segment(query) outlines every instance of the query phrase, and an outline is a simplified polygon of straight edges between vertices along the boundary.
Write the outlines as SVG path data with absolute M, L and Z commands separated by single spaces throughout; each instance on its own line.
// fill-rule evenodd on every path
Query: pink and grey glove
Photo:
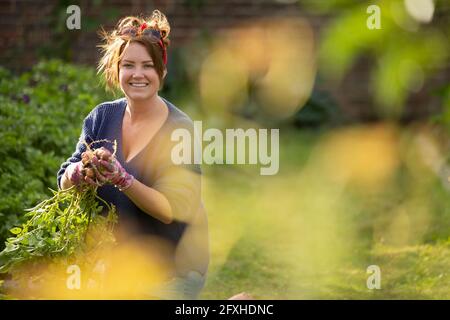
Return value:
M 84 166 L 82 161 L 80 161 L 75 163 L 71 163 L 66 169 L 65 174 L 66 178 L 75 186 L 79 187 L 87 185 L 96 186 L 100 186 L 100 184 L 94 181 L 95 177 L 95 171 Z
M 134 177 L 125 170 L 117 159 L 113 155 L 108 155 L 109 160 L 98 159 L 97 157 L 94 157 L 92 162 L 96 168 L 96 174 L 97 180 L 103 184 L 110 183 L 118 187 L 120 191 L 124 191 L 130 187 L 134 179 Z
M 84 177 L 82 173 L 83 165 L 81 161 L 75 163 L 71 163 L 66 169 L 64 174 L 65 174 L 66 179 L 67 179 L 74 185 L 78 186 L 84 183 Z

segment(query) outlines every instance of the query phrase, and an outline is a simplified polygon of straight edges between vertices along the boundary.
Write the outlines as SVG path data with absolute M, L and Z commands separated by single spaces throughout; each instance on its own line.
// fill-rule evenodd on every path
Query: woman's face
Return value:
M 150 99 L 159 92 L 160 84 L 160 80 L 157 72 L 155 68 L 151 57 L 144 46 L 140 43 L 132 42 L 124 50 L 123 57 L 119 65 L 119 80 L 121 89 L 128 98 L 132 100 L 145 100 Z

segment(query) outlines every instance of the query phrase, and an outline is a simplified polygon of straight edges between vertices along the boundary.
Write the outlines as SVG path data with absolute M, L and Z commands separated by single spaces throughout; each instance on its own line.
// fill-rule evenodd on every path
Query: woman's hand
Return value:
M 78 161 L 80 162 L 72 163 L 66 168 L 65 173 L 64 173 L 66 177 L 72 184 L 77 186 L 82 184 L 84 179 L 82 172 L 83 166 L 82 161 Z
M 98 149 L 94 152 L 95 156 L 91 159 L 94 169 L 95 167 L 97 181 L 102 185 L 110 183 L 118 187 L 120 191 L 124 191 L 130 187 L 134 179 L 134 177 L 125 170 L 117 159 L 107 149 L 102 147 Z
M 66 178 L 70 181 L 72 185 L 79 187 L 87 185 L 98 186 L 99 184 L 94 181 L 95 174 L 94 170 L 90 168 L 86 168 L 82 160 L 71 164 L 66 168 L 65 173 Z

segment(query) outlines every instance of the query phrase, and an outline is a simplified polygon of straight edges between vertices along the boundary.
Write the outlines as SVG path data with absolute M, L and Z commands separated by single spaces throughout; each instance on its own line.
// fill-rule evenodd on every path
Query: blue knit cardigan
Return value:
M 187 115 L 167 100 L 163 99 L 169 110 L 168 118 L 146 147 L 127 163 L 124 158 L 122 147 L 122 122 L 127 103 L 126 99 L 122 98 L 114 101 L 102 103 L 94 108 L 84 120 L 82 131 L 74 153 L 61 166 L 57 174 L 57 181 L 59 189 L 62 176 L 70 163 L 81 161 L 81 155 L 86 149 L 83 141 L 89 142 L 105 139 L 112 141 L 117 141 L 117 150 L 116 157 L 123 167 L 139 181 L 148 186 L 157 190 L 166 196 L 176 218 L 171 224 L 165 224 L 140 209 L 123 193 L 113 186 L 107 185 L 98 188 L 97 192 L 100 197 L 116 206 L 119 217 L 119 231 L 121 226 L 126 226 L 127 235 L 149 235 L 159 237 L 173 244 L 174 249 L 180 240 L 187 225 L 197 214 L 205 214 L 201 200 L 201 170 L 199 165 L 175 165 L 171 160 L 171 150 L 176 143 L 170 140 L 172 131 L 177 128 L 187 128 L 193 135 L 193 122 Z M 92 144 L 94 148 L 103 146 L 113 152 L 113 144 L 106 142 Z

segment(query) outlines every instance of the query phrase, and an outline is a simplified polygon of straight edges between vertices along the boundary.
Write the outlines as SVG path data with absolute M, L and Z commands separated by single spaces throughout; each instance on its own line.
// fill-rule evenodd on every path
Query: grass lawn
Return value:
M 244 290 L 260 299 L 450 299 L 450 213 L 449 192 L 445 183 L 432 168 L 440 158 L 432 136 L 423 130 L 394 128 L 388 125 L 375 126 L 323 131 L 308 131 L 280 130 L 280 172 L 273 176 L 259 176 L 259 166 L 204 166 L 204 201 L 208 212 L 210 232 L 211 262 L 206 286 L 200 297 L 204 299 L 225 299 Z M 381 289 L 368 289 L 366 282 L 370 275 L 366 270 L 369 265 L 377 265 L 381 271 Z M 430 160 L 433 149 L 437 155 Z

